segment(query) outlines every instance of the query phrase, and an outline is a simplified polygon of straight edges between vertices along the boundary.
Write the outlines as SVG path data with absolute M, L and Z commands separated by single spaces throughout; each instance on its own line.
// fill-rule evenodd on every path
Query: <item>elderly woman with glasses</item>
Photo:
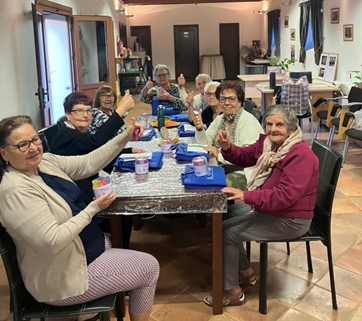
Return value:
M 203 123 L 207 129 L 213 121 L 218 115 L 222 113 L 221 105 L 219 101 L 216 97 L 216 92 L 217 88 L 220 84 L 220 82 L 213 81 L 206 83 L 204 90 L 204 95 L 206 100 L 207 106 L 205 109 L 199 108 L 198 112 L 203 114 L 201 114 L 202 123 Z M 188 111 L 189 122 L 194 125 L 195 116 L 195 112 L 193 108 L 189 108 Z
M 196 129 L 195 139 L 199 143 L 208 145 L 204 148 L 217 158 L 219 164 L 223 165 L 227 173 L 227 180 L 228 186 L 233 186 L 241 189 L 245 189 L 247 180 L 252 169 L 235 166 L 226 161 L 220 151 L 220 147 L 217 139 L 219 130 L 224 130 L 228 132 L 230 136 L 230 140 L 237 146 L 246 146 L 255 142 L 263 131 L 262 127 L 258 121 L 254 116 L 243 109 L 244 97 L 244 93 L 239 83 L 231 81 L 225 81 L 217 87 L 215 94 L 221 105 L 222 115 L 218 115 L 205 131 L 202 119 L 202 113 L 196 116 L 194 122 Z
M 104 86 L 99 87 L 97 91 L 93 102 L 92 117 L 92 121 L 89 127 L 88 126 L 88 131 L 94 134 L 100 126 L 102 126 L 116 111 L 118 106 L 116 106 L 117 100 L 117 96 L 113 88 L 107 85 L 102 85 Z M 126 128 L 124 122 L 121 128 L 117 131 L 120 133 Z M 125 113 L 121 115 L 122 119 L 124 120 L 128 114 L 126 111 Z M 121 105 L 121 99 L 118 103 L 118 105 Z
M 89 127 L 92 121 L 92 100 L 87 96 L 78 92 L 71 93 L 64 99 L 64 108 L 66 120 L 63 127 L 60 128 L 52 140 L 50 151 L 55 154 L 69 156 L 86 154 L 96 149 L 104 144 L 110 139 L 119 133 L 124 124 L 124 120 L 122 117 L 125 113 L 134 108 L 135 104 L 132 96 L 127 91 L 126 93 L 111 116 L 107 116 L 107 121 L 103 122 L 96 130 L 94 134 L 89 132 Z M 98 177 L 98 173 L 90 177 L 75 181 L 81 191 L 83 200 L 86 204 L 91 203 L 94 197 L 92 185 L 92 180 Z M 122 216 L 123 246 L 128 249 L 132 226 L 132 217 Z M 102 169 L 108 173 L 112 172 L 114 160 L 112 160 Z M 126 148 L 121 151 L 125 153 L 139 152 L 143 152 L 143 149 L 133 148 Z M 101 224 L 108 233 L 108 220 L 102 220 Z
M 224 284 L 224 306 L 240 305 L 245 301 L 245 296 L 239 283 L 247 287 L 255 284 L 257 279 L 249 262 L 243 245 L 244 241 L 292 239 L 304 235 L 309 229 L 314 213 L 317 192 L 319 171 L 318 159 L 314 154 L 309 145 L 303 141 L 303 135 L 296 116 L 288 107 L 278 105 L 268 108 L 264 118 L 266 133 L 260 136 L 255 143 L 245 147 L 236 146 L 230 139 L 230 133 L 220 129 L 217 140 L 224 158 L 233 163 L 244 167 L 255 166 L 248 184 L 248 191 L 243 191 L 235 188 L 227 187 L 221 191 L 228 194 L 228 200 L 238 200 L 238 203 L 230 207 L 226 218 L 223 222 Z M 206 304 L 212 305 L 212 297 L 208 296 L 204 300 Z
M 186 98 L 187 94 L 185 88 L 185 79 L 182 73 L 178 78 L 178 85 L 171 83 L 170 78 L 170 72 L 168 66 L 161 64 L 157 64 L 154 69 L 153 76 L 156 81 L 156 87 L 149 76 L 145 86 L 142 90 L 140 96 L 141 101 L 150 104 L 152 103 L 153 97 L 157 97 L 160 101 L 168 101 L 173 105 L 173 109 L 182 111 L 186 110 Z
M 83 202 L 80 190 L 73 181 L 88 177 L 98 172 L 120 152 L 135 133 L 135 128 L 142 134 L 142 127 L 138 127 L 134 119 L 125 131 L 89 154 L 78 156 L 60 156 L 50 153 L 43 153 L 42 141 L 32 124 L 29 116 L 14 116 L 0 120 L 0 221 L 15 243 L 20 271 L 26 288 L 37 301 L 59 306 L 84 303 L 109 294 L 129 290 L 129 300 L 130 320 L 135 321 L 147 321 L 152 308 L 155 290 L 159 274 L 159 264 L 154 257 L 146 253 L 123 249 L 111 248 L 109 242 L 95 221 L 96 214 L 115 201 L 116 196 L 109 192 L 87 204 Z M 76 106 L 74 110 L 89 110 L 84 107 Z

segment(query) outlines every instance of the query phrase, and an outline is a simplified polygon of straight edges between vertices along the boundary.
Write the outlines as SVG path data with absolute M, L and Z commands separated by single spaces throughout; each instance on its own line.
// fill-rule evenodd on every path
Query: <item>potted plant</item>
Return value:
M 289 65 L 292 63 L 291 59 L 287 58 L 281 59 L 280 57 L 276 56 L 277 57 L 272 57 L 269 62 L 270 67 L 268 67 L 268 73 L 271 72 L 275 72 L 280 74 L 284 74 L 289 69 Z
M 360 70 L 356 70 L 352 71 L 352 72 L 354 76 L 355 81 L 352 83 L 357 87 L 362 88 L 362 69 Z M 361 66 L 362 68 L 362 65 Z

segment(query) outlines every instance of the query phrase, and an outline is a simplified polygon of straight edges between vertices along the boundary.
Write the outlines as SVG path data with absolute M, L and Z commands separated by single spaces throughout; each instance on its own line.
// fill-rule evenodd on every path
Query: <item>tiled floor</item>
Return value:
M 162 216 L 144 222 L 143 228 L 139 231 L 134 231 L 132 235 L 132 248 L 152 253 L 158 258 L 161 266 L 161 272 L 151 317 L 152 321 L 252 321 L 264 320 L 292 321 L 296 320 L 305 321 L 327 320 L 358 321 L 362 319 L 362 170 L 362 148 L 356 144 L 351 144 L 348 156 L 341 173 L 335 198 L 332 229 L 334 262 L 338 305 L 338 311 L 334 311 L 331 306 L 327 260 L 325 248 L 319 243 L 312 243 L 314 274 L 308 274 L 304 244 L 292 244 L 292 253 L 287 257 L 285 244 L 272 244 L 269 251 L 268 312 L 266 316 L 258 313 L 258 285 L 246 291 L 246 303 L 242 306 L 225 308 L 223 315 L 213 316 L 211 309 L 202 302 L 202 298 L 211 292 L 211 230 L 210 217 L 206 228 L 199 228 L 197 218 L 193 216 L 188 216 L 172 219 Z M 8 307 L 9 298 L 6 277 L 2 265 L 0 265 L 0 321 L 11 321 Z M 253 243 L 252 252 L 252 263 L 256 270 L 258 263 L 258 247 Z M 136 113 L 140 114 L 149 108 L 139 102 Z M 341 151 L 343 147 L 342 142 L 335 142 L 332 146 Z M 323 141 L 326 137 L 326 133 L 321 133 L 319 137 Z M 308 140 L 310 135 L 304 136 Z M 129 320 L 128 315 L 125 320 Z

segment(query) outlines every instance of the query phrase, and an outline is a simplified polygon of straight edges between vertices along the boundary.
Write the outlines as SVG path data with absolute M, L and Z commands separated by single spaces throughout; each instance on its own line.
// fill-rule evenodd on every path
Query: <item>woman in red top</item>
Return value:
M 232 144 L 226 131 L 220 131 L 217 140 L 222 150 L 223 157 L 230 162 L 243 167 L 255 166 L 248 183 L 248 191 L 243 191 L 229 186 L 221 190 L 229 195 L 228 199 L 242 201 L 230 207 L 226 218 L 223 223 L 224 239 L 224 306 L 240 305 L 245 301 L 245 296 L 239 284 L 248 286 L 256 284 L 256 277 L 246 256 L 243 242 L 261 239 L 266 240 L 274 240 L 300 237 L 308 231 L 313 215 L 316 198 L 319 171 L 318 160 L 307 143 L 302 140 L 302 132 L 298 124 L 296 115 L 287 107 L 276 105 L 268 109 L 264 117 L 266 135 L 261 134 L 257 142 L 246 147 L 239 147 Z M 212 305 L 212 297 L 208 296 L 204 300 L 206 304 Z

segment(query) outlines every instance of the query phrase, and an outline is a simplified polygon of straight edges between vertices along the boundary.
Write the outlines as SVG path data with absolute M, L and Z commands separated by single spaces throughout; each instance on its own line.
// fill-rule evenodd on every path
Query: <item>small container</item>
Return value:
M 164 153 L 171 153 L 172 141 L 170 138 L 162 138 L 161 141 L 161 151 Z
M 200 176 L 204 176 L 208 175 L 208 162 L 206 157 L 202 156 L 194 157 L 192 161 L 195 175 L 199 177 Z
M 140 175 L 147 174 L 149 171 L 149 162 L 148 158 L 144 157 L 139 157 L 135 159 L 135 173 Z
M 109 176 L 105 177 L 100 177 L 96 179 L 92 180 L 93 191 L 94 193 L 95 198 L 97 198 L 103 195 L 108 192 L 113 192 L 113 189 L 111 181 Z M 111 194 L 109 198 L 113 197 L 112 196 L 112 194 Z

